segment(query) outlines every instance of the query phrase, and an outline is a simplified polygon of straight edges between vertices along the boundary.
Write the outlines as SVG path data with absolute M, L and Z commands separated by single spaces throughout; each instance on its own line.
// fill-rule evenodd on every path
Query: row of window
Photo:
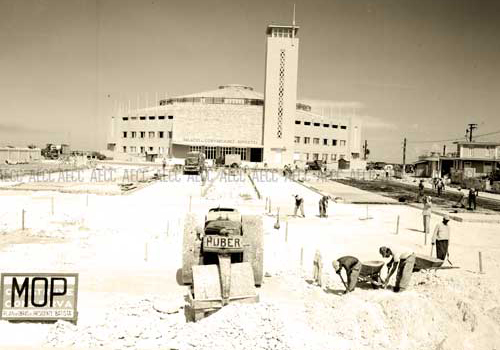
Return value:
M 128 138 L 128 137 L 130 133 L 130 138 L 137 138 L 137 136 L 142 139 L 146 138 L 146 131 L 142 131 L 138 132 L 134 131 L 129 132 L 125 131 L 121 133 L 123 138 Z M 164 138 L 166 132 L 162 131 L 158 131 L 158 132 L 153 131 L 149 131 L 147 134 L 149 138 L 153 138 L 157 137 L 158 138 Z M 168 138 L 172 138 L 172 131 L 167 131 Z
M 139 153 L 143 154 L 148 153 L 146 152 L 152 153 L 156 150 L 152 147 L 140 146 L 141 147 L 132 146 L 126 147 L 128 146 L 124 146 L 122 147 L 123 153 L 138 153 L 139 149 Z M 161 154 L 168 153 L 168 147 L 158 147 L 158 154 Z
M 184 97 L 182 98 L 175 98 L 160 100 L 160 106 L 169 105 L 176 103 L 191 103 L 196 104 L 194 103 L 209 104 L 226 104 L 247 105 L 262 106 L 264 103 L 263 99 L 258 99 L 236 98 L 227 98 L 205 97 Z
M 170 120 L 174 119 L 172 115 L 167 116 L 160 115 L 162 116 L 148 116 L 150 117 L 143 116 L 135 117 L 137 116 L 131 117 L 122 117 L 123 122 L 124 121 L 133 120 L 157 120 L 155 119 L 161 120 L 165 120 L 166 118 Z
M 324 162 L 332 161 L 336 161 L 341 159 L 345 159 L 345 155 L 343 154 L 338 155 L 336 154 L 329 154 L 325 153 L 321 154 L 321 159 L 319 153 L 303 153 L 303 160 L 308 161 L 320 160 L 320 159 Z M 298 160 L 302 158 L 301 157 L 300 153 L 295 153 L 294 155 L 294 159 Z
M 316 127 L 320 127 L 321 125 L 326 128 L 330 128 L 331 127 L 337 129 L 339 126 L 338 124 L 333 124 L 323 123 L 323 124 L 316 122 L 312 123 L 312 125 Z M 307 126 L 311 126 L 311 122 L 309 121 L 305 121 L 304 120 L 303 125 Z M 345 130 L 347 130 L 347 126 L 343 125 L 341 125 L 340 124 L 340 129 Z M 298 120 L 296 120 L 295 123 L 297 125 L 302 125 L 302 121 Z
M 190 146 L 190 151 L 196 151 L 205 153 L 206 159 L 215 159 L 218 157 L 222 157 L 229 154 L 240 154 L 241 160 L 246 161 L 247 159 L 247 148 L 227 147 L 205 146 Z
M 342 146 L 340 147 L 346 146 L 346 140 L 340 140 L 332 139 L 331 142 L 331 146 L 338 146 L 336 145 Z M 309 137 L 303 137 L 303 143 L 306 144 L 310 144 L 311 142 L 311 138 Z M 320 143 L 320 138 L 313 138 L 313 144 L 315 145 L 319 145 Z M 330 144 L 329 139 L 323 139 L 323 141 L 322 145 L 325 146 L 329 146 Z M 299 136 L 295 136 L 294 141 L 296 143 L 300 143 L 301 141 L 301 137 Z

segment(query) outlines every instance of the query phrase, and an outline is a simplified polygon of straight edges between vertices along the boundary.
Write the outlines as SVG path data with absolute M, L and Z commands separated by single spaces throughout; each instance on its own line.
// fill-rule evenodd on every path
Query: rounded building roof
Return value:
M 238 84 L 228 84 L 226 85 L 221 85 L 218 89 L 186 95 L 178 96 L 160 101 L 160 105 L 165 105 L 177 103 L 193 103 L 216 104 L 232 104 L 255 105 L 263 105 L 264 97 L 262 93 L 254 91 L 252 87 Z

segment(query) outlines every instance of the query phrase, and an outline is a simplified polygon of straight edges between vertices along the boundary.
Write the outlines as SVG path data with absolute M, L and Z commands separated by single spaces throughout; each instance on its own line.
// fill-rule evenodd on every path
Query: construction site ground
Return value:
M 413 273 L 410 290 L 400 293 L 360 285 L 353 293 L 342 295 L 344 287 L 331 268 L 331 261 L 343 255 L 354 255 L 363 261 L 382 260 L 378 252 L 380 245 L 394 244 L 410 248 L 421 254 L 430 254 L 430 238 L 423 234 L 421 210 L 397 203 L 387 204 L 352 204 L 375 202 L 371 193 L 343 185 L 328 190 L 344 200 L 328 205 L 328 218 L 318 218 L 319 192 L 273 173 L 251 173 L 260 198 L 247 174 L 230 174 L 213 171 L 203 187 L 198 176 L 184 175 L 163 178 L 127 195 L 105 195 L 51 191 L 0 191 L 0 264 L 2 272 L 79 272 L 78 321 L 76 325 L 62 321 L 53 324 L 0 322 L 0 349 L 74 348 L 79 349 L 364 349 L 500 349 L 500 238 L 498 224 L 451 221 L 450 262 L 442 270 Z M 181 265 L 183 217 L 190 210 L 203 216 L 210 207 L 235 206 L 244 214 L 260 214 L 264 220 L 264 283 L 258 290 L 261 302 L 254 304 L 232 304 L 197 323 L 186 323 L 183 311 L 186 287 L 177 284 L 176 274 Z M 323 287 L 315 286 L 311 280 L 314 254 L 319 248 L 323 258 Z M 293 218 L 294 194 L 303 195 L 306 218 Z M 432 228 L 442 219 L 439 215 L 431 215 Z M 479 273 L 478 252 L 482 254 L 483 273 Z M 25 213 L 25 229 L 21 230 L 23 209 Z M 280 229 L 273 227 L 279 219 Z

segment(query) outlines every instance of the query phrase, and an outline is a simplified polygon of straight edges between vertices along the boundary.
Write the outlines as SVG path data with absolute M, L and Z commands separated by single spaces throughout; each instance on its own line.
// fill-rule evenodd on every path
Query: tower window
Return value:
M 315 127 L 319 127 L 320 125 L 320 123 L 314 123 L 314 124 Z
M 338 128 L 338 125 L 332 124 L 332 128 Z
M 297 120 L 295 122 L 296 125 L 300 125 L 301 123 L 301 121 Z
M 331 126 L 328 124 L 323 124 L 323 127 L 329 128 Z
M 311 122 L 306 122 L 308 121 L 304 122 L 305 127 L 306 126 L 310 126 L 311 124 Z
M 159 121 L 160 120 L 164 120 L 165 118 L 165 116 L 158 116 Z
M 144 116 L 140 116 L 140 120 L 146 120 L 146 117 Z
M 341 129 L 346 130 L 347 128 L 348 127 L 343 125 L 342 124 Z
M 149 116 L 149 120 L 154 120 L 157 118 L 154 116 Z
M 300 137 L 299 136 L 295 136 L 294 141 L 296 143 L 300 143 Z

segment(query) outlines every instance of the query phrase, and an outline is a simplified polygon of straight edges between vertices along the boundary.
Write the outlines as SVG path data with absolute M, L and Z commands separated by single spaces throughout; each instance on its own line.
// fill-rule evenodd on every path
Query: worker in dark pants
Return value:
M 431 241 L 433 246 L 436 245 L 436 254 L 437 258 L 441 260 L 445 260 L 449 254 L 448 250 L 449 246 L 450 228 L 448 224 L 449 220 L 449 215 L 445 214 L 443 218 L 442 222 L 436 225 Z
M 344 256 L 334 261 L 333 260 L 332 265 L 335 271 L 340 277 L 346 288 L 344 294 L 354 291 L 358 281 L 358 277 L 360 273 L 362 265 L 360 261 L 356 258 L 352 256 Z M 343 279 L 341 273 L 342 268 L 344 268 L 347 278 L 347 284 L 345 284 Z
M 442 179 L 439 179 L 439 180 L 436 186 L 437 190 L 437 195 L 439 198 L 442 194 L 444 189 L 444 183 Z
M 327 216 L 327 212 L 329 196 L 322 196 L 320 200 L 319 201 L 319 214 L 320 218 L 326 218 Z
M 302 218 L 303 217 L 305 217 L 304 210 L 304 199 L 298 194 L 294 196 L 295 200 L 294 216 L 298 216 L 297 215 L 298 210 L 300 210 Z
M 477 206 L 476 201 L 477 194 L 479 192 L 474 189 L 474 188 L 470 188 L 468 198 L 468 204 L 469 210 L 476 210 Z
M 417 201 L 420 202 L 424 196 L 424 187 L 423 180 L 420 180 L 420 182 L 418 188 L 418 197 Z
M 407 289 L 409 284 L 415 263 L 415 254 L 411 251 L 403 251 L 393 247 L 381 247 L 379 250 L 380 254 L 385 258 L 392 257 L 390 261 L 387 265 L 389 270 L 389 272 L 384 283 L 384 288 L 387 287 L 389 281 L 391 277 L 397 269 L 396 282 L 393 291 L 396 292 L 401 292 Z

